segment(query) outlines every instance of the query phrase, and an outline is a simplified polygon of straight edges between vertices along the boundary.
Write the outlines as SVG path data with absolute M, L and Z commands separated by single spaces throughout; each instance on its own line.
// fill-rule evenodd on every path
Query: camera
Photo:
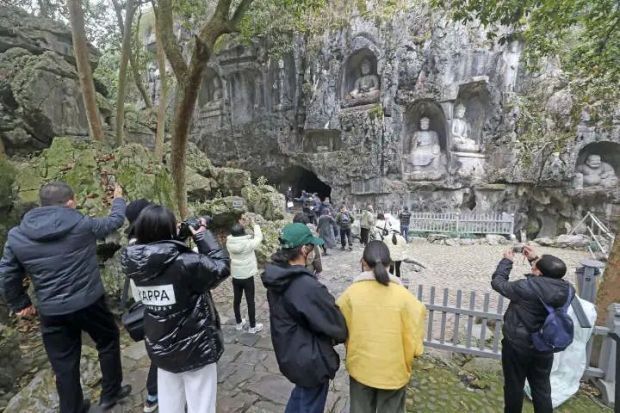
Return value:
M 524 250 L 524 246 L 522 245 L 516 245 L 518 246 L 513 246 L 512 249 L 513 253 L 520 253 L 522 254 Z
M 211 224 L 212 218 L 208 216 L 202 216 L 204 217 L 192 217 L 185 220 L 180 223 L 178 234 L 178 240 L 184 241 L 192 235 L 191 229 L 197 231 L 201 226 L 201 218 L 206 222 L 207 228 Z

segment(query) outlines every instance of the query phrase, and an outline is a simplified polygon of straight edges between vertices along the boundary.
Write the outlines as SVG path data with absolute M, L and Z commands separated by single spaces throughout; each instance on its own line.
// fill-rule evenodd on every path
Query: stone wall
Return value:
M 352 203 L 373 202 L 386 210 L 408 205 L 417 210 L 441 211 L 458 209 L 515 213 L 518 229 L 527 229 L 531 235 L 550 236 L 563 232 L 588 210 L 613 223 L 620 215 L 620 191 L 616 177 L 620 174 L 620 112 L 608 116 L 613 122 L 599 122 L 584 112 L 576 129 L 571 124 L 573 98 L 560 70 L 551 63 L 539 74 L 528 73 L 520 59 L 524 44 L 514 41 L 502 46 L 488 40 L 482 27 L 457 25 L 421 6 L 409 12 L 396 14 L 388 22 L 352 15 L 347 26 L 325 33 L 314 50 L 297 38 L 290 54 L 280 59 L 270 57 L 264 44 L 256 42 L 251 47 L 229 44 L 212 59 L 201 93 L 203 98 L 196 113 L 192 138 L 218 164 L 239 165 L 283 187 L 291 183 L 289 171 L 292 165 L 307 169 L 332 188 L 333 200 Z M 524 138 L 522 107 L 534 90 L 545 109 L 539 118 L 546 126 L 541 133 L 571 133 L 563 148 L 531 150 Z

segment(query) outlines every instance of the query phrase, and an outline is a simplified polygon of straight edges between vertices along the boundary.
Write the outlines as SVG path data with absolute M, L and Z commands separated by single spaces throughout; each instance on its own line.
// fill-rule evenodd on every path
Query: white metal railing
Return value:
M 589 211 L 570 232 L 569 235 L 575 234 L 577 230 L 581 230 L 584 229 L 588 233 L 604 256 L 608 259 L 609 253 L 609 249 L 613 244 L 615 236 L 609 228 L 597 217 Z M 595 255 L 592 250 L 589 248 L 591 254 L 594 258 Z
M 457 212 L 434 213 L 428 212 L 412 212 L 410 227 L 410 232 L 431 232 L 444 233 L 467 234 L 489 234 L 512 235 L 514 230 L 514 214 L 502 213 L 491 213 L 485 214 L 467 213 Z
M 500 342 L 505 300 L 502 296 L 494 292 L 484 293 L 482 299 L 473 290 L 468 296 L 458 289 L 455 294 L 447 288 L 441 290 L 441 297 L 437 297 L 437 289 L 431 286 L 425 297 L 425 287 L 420 285 L 408 287 L 426 307 L 428 312 L 424 344 L 429 347 L 447 351 L 497 359 L 501 359 L 501 347 Z M 610 332 L 620 332 L 620 305 L 612 304 L 609 309 L 608 326 L 595 326 L 586 348 L 587 365 L 583 377 L 594 379 L 599 387 L 601 382 L 612 388 L 615 378 L 615 344 L 610 336 Z M 602 339 L 602 350 L 596 359 L 592 360 L 594 343 Z M 606 400 L 612 399 L 609 394 L 603 394 Z

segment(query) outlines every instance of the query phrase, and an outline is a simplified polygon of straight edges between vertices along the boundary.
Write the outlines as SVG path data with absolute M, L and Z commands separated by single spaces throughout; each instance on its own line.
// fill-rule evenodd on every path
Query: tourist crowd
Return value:
M 210 292 L 232 275 L 234 315 L 237 329 L 257 335 L 264 327 L 256 321 L 254 278 L 259 275 L 267 291 L 271 337 L 278 365 L 283 375 L 295 385 L 286 407 L 285 413 L 323 413 L 331 381 L 341 365 L 335 346 L 344 342 L 346 349 L 346 367 L 350 377 L 350 408 L 352 413 L 405 412 L 406 387 L 411 378 L 413 359 L 423 353 L 426 308 L 401 283 L 401 264 L 406 255 L 411 214 L 406 206 L 399 214 L 400 228 L 395 229 L 383 213 L 376 214 L 371 204 L 360 213 L 360 240 L 364 247 L 360 273 L 337 300 L 318 279 L 323 270 L 320 256 L 335 246 L 339 235 L 342 249 L 352 249 L 354 215 L 344 204 L 336 214 L 329 201 L 304 191 L 298 200 L 303 210 L 280 232 L 280 247 L 260 274 L 255 252 L 264 238 L 260 227 L 244 216 L 230 228 L 224 249 L 210 230 L 209 217 L 179 223 L 171 210 L 141 199 L 126 206 L 120 187 L 116 187 L 110 215 L 105 218 L 90 218 L 77 211 L 73 190 L 63 182 L 45 184 L 40 191 L 40 207 L 26 213 L 20 224 L 9 232 L 0 266 L 0 288 L 10 308 L 19 316 L 39 316 L 42 340 L 56 378 L 61 413 L 82 413 L 90 410 L 90 402 L 83 397 L 80 381 L 81 332 L 89 333 L 98 351 L 102 374 L 100 408 L 107 411 L 132 392 L 130 385 L 123 385 L 118 327 L 107 305 L 96 258 L 96 242 L 120 228 L 128 217 L 128 244 L 122 252 L 122 264 L 126 277 L 126 293 L 130 287 L 135 303 L 122 319 L 132 338 L 143 339 L 152 363 L 147 379 L 147 395 L 143 411 L 204 413 L 216 411 L 217 363 L 225 350 L 219 316 Z M 508 250 L 492 277 L 492 288 L 512 300 L 505 316 L 502 362 L 504 371 L 506 412 L 521 412 L 524 381 L 529 380 L 536 412 L 551 412 L 549 376 L 555 351 L 566 347 L 570 328 L 563 317 L 575 291 L 563 278 L 567 268 L 560 259 L 547 255 L 539 257 L 528 246 L 522 251 L 532 264 L 532 273 L 525 279 L 509 282 L 513 253 Z M 36 296 L 36 307 L 32 304 L 24 279 L 28 273 Z M 245 295 L 249 324 L 241 315 L 240 303 Z M 196 248 L 190 248 L 184 233 L 193 240 Z

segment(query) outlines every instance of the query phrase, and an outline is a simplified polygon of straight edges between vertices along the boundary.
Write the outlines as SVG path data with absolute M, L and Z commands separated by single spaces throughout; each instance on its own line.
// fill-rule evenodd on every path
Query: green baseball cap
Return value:
M 286 249 L 296 248 L 301 246 L 310 244 L 315 245 L 323 245 L 324 241 L 321 239 L 313 236 L 311 231 L 305 224 L 299 223 L 292 223 L 286 225 L 281 232 L 279 240 L 282 247 Z

